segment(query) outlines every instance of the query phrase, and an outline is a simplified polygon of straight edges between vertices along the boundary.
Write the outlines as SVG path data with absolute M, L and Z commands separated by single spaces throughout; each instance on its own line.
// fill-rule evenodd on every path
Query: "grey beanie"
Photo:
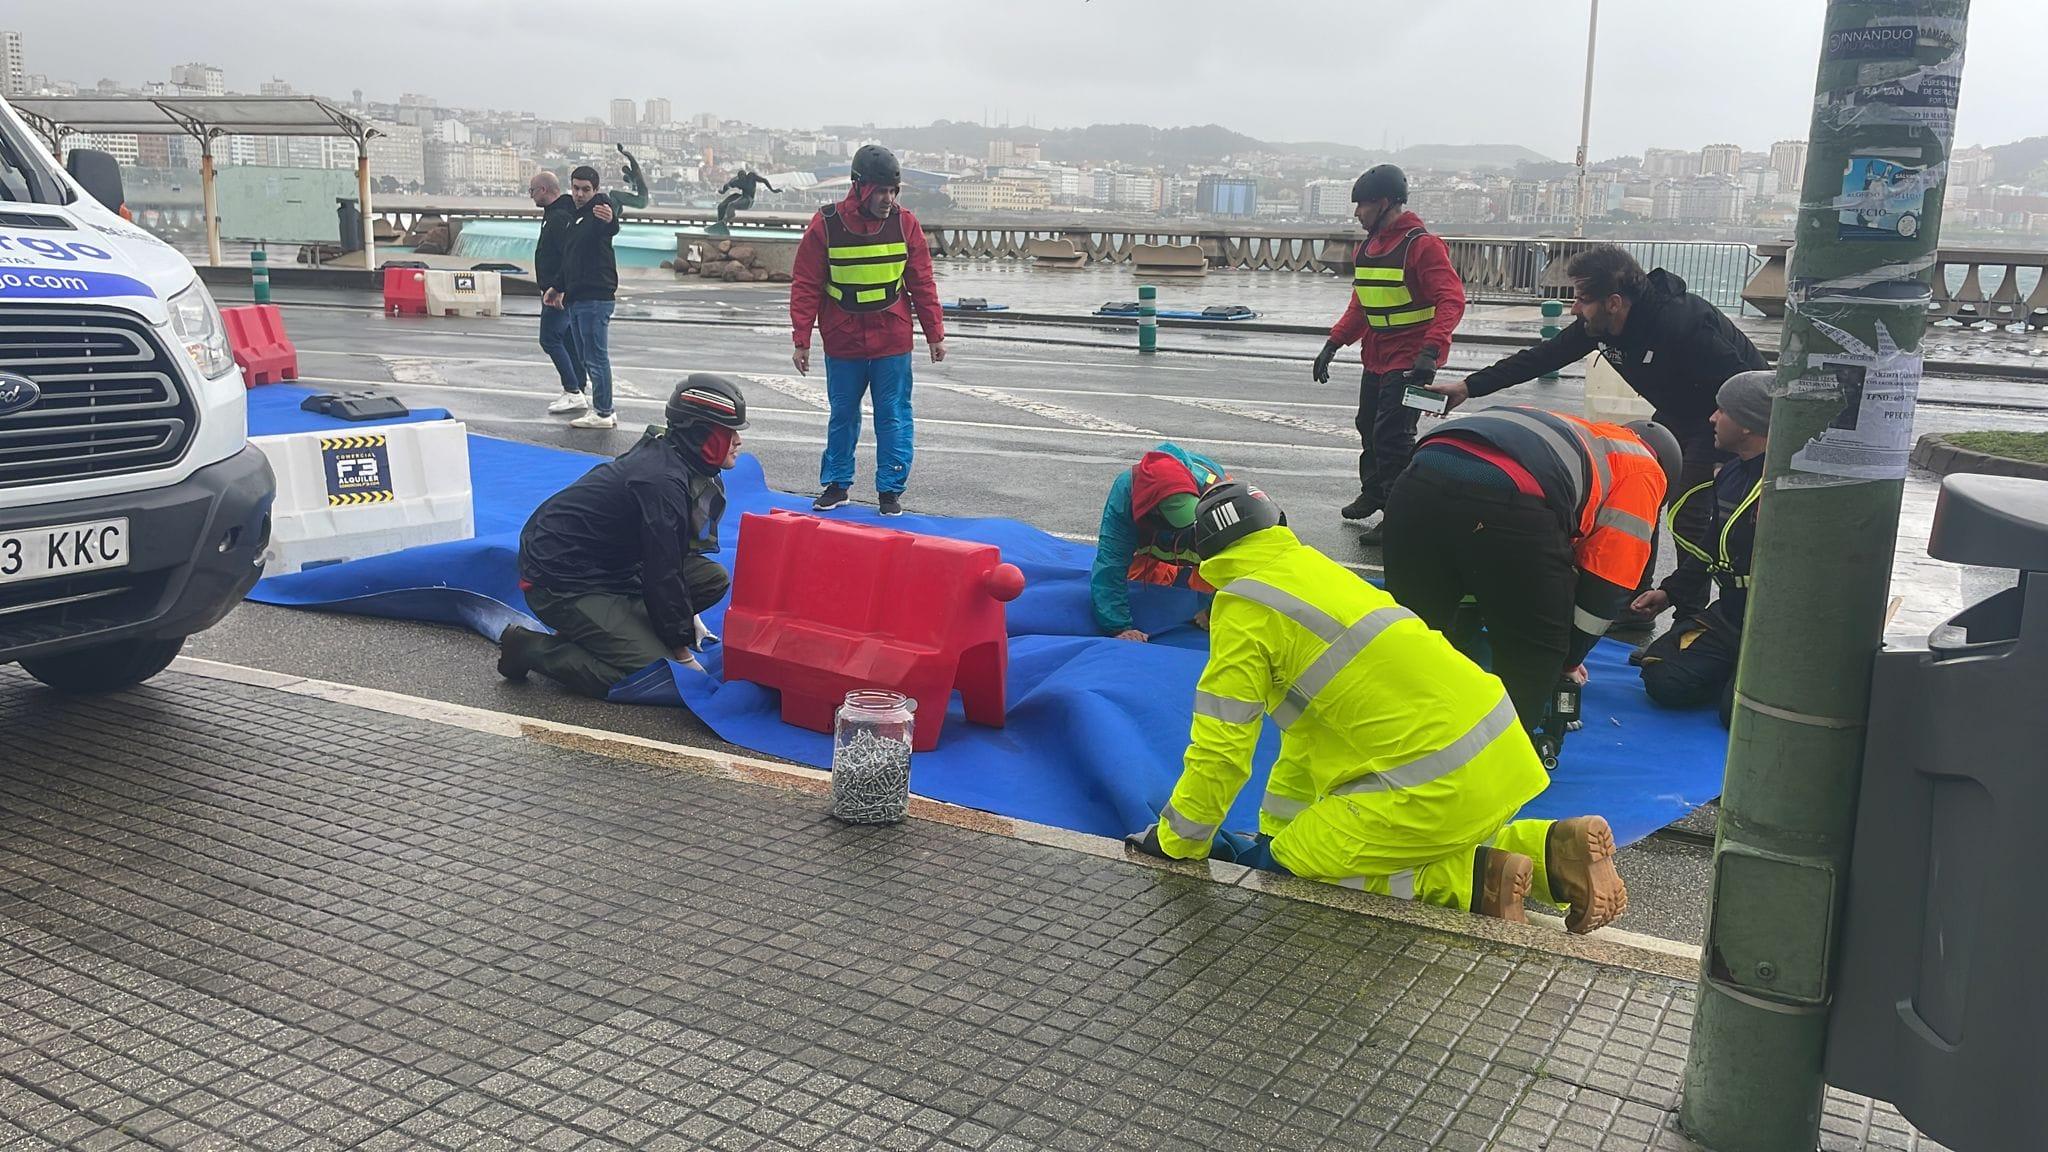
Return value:
M 1775 381 L 1775 372 L 1759 370 L 1739 373 L 1726 380 L 1717 392 L 1717 406 L 1740 426 L 1758 434 L 1768 434 L 1772 403 L 1771 390 Z

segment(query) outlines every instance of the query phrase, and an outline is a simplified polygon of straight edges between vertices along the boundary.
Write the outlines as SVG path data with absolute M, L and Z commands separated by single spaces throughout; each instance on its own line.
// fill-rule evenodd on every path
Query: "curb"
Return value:
M 1931 433 L 1919 437 L 1910 455 L 1911 464 L 1943 476 L 1958 474 L 1980 474 L 2048 480 L 2048 462 L 2028 461 L 1986 454 L 1955 445 L 1943 435 Z
M 977 832 L 1345 910 L 1429 931 L 1691 982 L 1700 976 L 1700 953 L 1698 947 L 1607 927 L 1584 937 L 1566 934 L 1561 918 L 1535 913 L 1527 926 L 1212 861 L 1169 862 L 1129 853 L 1122 841 L 1006 817 L 913 795 L 909 817 Z M 813 796 L 829 795 L 830 773 L 814 768 L 673 743 L 227 663 L 181 656 L 170 665 L 173 672 L 316 698 L 391 715 L 606 757 L 661 770 L 693 773 Z

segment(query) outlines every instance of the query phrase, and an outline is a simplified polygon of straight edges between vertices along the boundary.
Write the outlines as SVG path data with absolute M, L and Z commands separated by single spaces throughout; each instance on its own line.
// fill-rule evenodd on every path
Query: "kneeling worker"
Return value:
M 1530 407 L 1499 407 L 1444 422 L 1426 434 L 1389 497 L 1385 558 L 1387 590 L 1436 630 L 1451 636 L 1461 600 L 1470 594 L 1484 623 L 1494 672 L 1502 680 L 1525 729 L 1542 727 L 1561 679 L 1574 674 L 1610 622 L 1629 604 L 1650 561 L 1654 524 L 1683 463 L 1678 443 L 1668 430 L 1647 420 L 1616 426 Z
M 696 615 L 725 596 L 730 584 L 727 572 L 708 557 L 718 550 L 717 531 L 726 503 L 721 472 L 734 466 L 747 422 L 743 394 L 728 378 L 694 373 L 679 384 L 666 405 L 667 428 L 660 438 L 645 438 L 620 457 L 600 465 L 542 504 L 525 525 L 520 539 L 519 570 L 529 606 L 553 635 L 513 626 L 501 636 L 500 674 L 516 681 L 535 671 L 581 694 L 602 699 L 620 679 L 666 657 L 695 668 L 694 648 L 707 635 Z
M 1223 469 L 1207 458 L 1164 442 L 1114 480 L 1104 506 L 1090 581 L 1092 610 L 1096 624 L 1105 635 L 1142 642 L 1150 638 L 1134 626 L 1129 603 L 1128 583 L 1189 587 L 1200 594 L 1214 591 L 1195 571 L 1199 561 L 1189 542 L 1199 495 L 1224 479 Z M 1206 608 L 1194 620 L 1198 626 L 1206 623 Z
M 1752 370 L 1732 376 L 1718 389 L 1718 406 L 1711 418 L 1715 449 L 1734 455 L 1711 480 L 1680 495 L 1671 508 L 1672 538 L 1679 548 L 1678 573 L 1636 599 L 1634 606 L 1640 614 L 1653 615 L 1672 604 L 1676 588 L 1710 577 L 1718 595 L 1708 608 L 1679 620 L 1644 651 L 1641 663 L 1645 691 L 1655 702 L 1676 707 L 1697 706 L 1718 699 L 1722 724 L 1731 720 L 1735 674 L 1745 615 L 1771 411 L 1773 372 Z M 1690 540 L 1674 526 L 1683 519 L 1687 503 L 1695 500 L 1707 503 L 1706 533 L 1701 540 Z
M 1260 842 L 1236 862 L 1283 869 L 1297 876 L 1522 922 L 1525 896 L 1568 906 L 1571 931 L 1587 933 L 1616 919 L 1626 906 L 1626 890 L 1612 863 L 1613 833 L 1602 817 L 1509 821 L 1548 781 L 1501 685 L 1393 599 L 1297 539 L 1266 495 L 1233 480 L 1211 489 L 1199 503 L 1193 538 L 1203 577 L 1218 588 L 1212 612 L 1210 657 L 1198 683 L 1184 769 L 1157 823 L 1129 839 L 1138 850 L 1171 859 L 1206 859 L 1235 797 L 1249 777 L 1263 715 L 1271 714 L 1284 731 L 1260 812 Z

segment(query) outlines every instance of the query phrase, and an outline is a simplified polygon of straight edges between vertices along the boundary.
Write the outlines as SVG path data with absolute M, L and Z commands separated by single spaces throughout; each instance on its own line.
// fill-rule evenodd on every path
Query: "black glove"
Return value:
M 1404 383 L 1410 387 L 1423 388 L 1432 383 L 1438 366 L 1437 352 L 1432 348 L 1425 348 L 1417 357 L 1412 368 L 1405 374 Z
M 1162 859 L 1170 860 L 1175 858 L 1168 855 L 1159 841 L 1156 821 L 1140 832 L 1128 835 L 1124 841 L 1126 845 L 1140 853 Z
M 1315 383 L 1327 383 L 1329 379 L 1329 368 L 1341 345 L 1333 341 L 1327 341 L 1315 360 L 1312 372 L 1312 377 Z

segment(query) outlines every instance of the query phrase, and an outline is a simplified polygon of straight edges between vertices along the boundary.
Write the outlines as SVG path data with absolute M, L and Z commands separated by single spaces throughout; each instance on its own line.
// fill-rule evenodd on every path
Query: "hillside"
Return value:
M 1331 142 L 1265 142 L 1214 124 L 1164 128 L 1140 124 L 1099 124 L 1069 129 L 993 128 L 978 123 L 941 120 L 928 125 L 873 129 L 827 124 L 825 131 L 848 135 L 872 135 L 893 146 L 922 151 L 950 151 L 971 156 L 985 156 L 991 140 L 1040 144 L 1044 160 L 1060 163 L 1093 165 L 1113 162 L 1170 168 L 1201 167 L 1253 152 L 1326 156 L 1342 163 L 1362 166 L 1385 160 L 1412 167 L 1515 169 L 1518 165 L 1550 163 L 1549 158 L 1519 145 L 1416 145 L 1389 155 L 1374 150 Z

